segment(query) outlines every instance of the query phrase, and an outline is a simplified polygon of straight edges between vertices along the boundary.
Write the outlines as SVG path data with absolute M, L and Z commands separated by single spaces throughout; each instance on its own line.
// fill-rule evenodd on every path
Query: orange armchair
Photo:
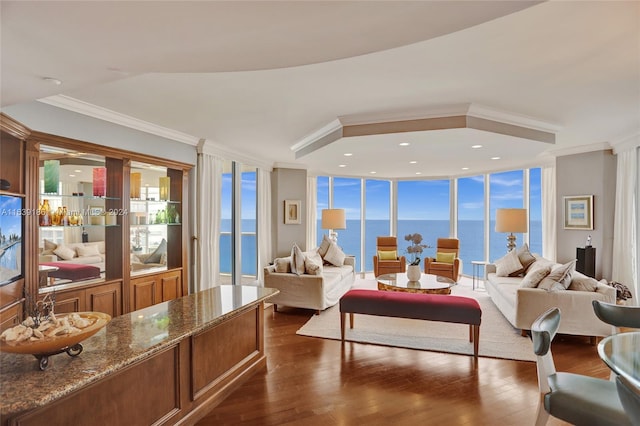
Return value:
M 373 256 L 374 274 L 376 277 L 383 274 L 403 272 L 406 272 L 406 261 L 405 256 L 398 256 L 397 250 L 398 252 L 397 238 L 392 236 L 386 237 L 377 237 L 377 253 Z M 395 250 L 395 257 L 391 254 Z M 387 259 L 387 257 L 392 257 L 391 259 Z
M 459 240 L 452 238 L 439 238 L 437 241 L 436 258 L 424 258 L 424 273 L 447 277 L 455 281 L 458 281 L 460 271 L 459 246 Z

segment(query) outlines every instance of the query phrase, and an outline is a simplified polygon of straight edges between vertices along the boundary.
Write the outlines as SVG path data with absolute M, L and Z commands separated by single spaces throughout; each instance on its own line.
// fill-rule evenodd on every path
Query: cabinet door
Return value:
M 55 293 L 55 302 L 54 311 L 56 314 L 86 311 L 85 296 L 85 290 L 77 290 L 75 291 L 59 291 Z
M 86 289 L 86 305 L 88 309 L 92 311 L 101 312 L 109 314 L 112 318 L 122 314 L 122 301 L 121 282 Z
M 132 279 L 130 283 L 131 289 L 131 311 L 142 309 L 160 302 L 160 289 L 158 283 L 158 276 L 146 276 L 135 279 Z
M 177 271 L 164 274 L 161 277 L 162 299 L 163 302 L 181 297 L 181 271 Z
M 8 328 L 15 326 L 21 322 L 22 312 L 22 304 L 17 304 L 5 309 L 0 312 L 0 332 Z

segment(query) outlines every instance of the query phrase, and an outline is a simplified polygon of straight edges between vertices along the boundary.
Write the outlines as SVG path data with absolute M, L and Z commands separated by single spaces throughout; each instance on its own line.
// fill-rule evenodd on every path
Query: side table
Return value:
M 482 266 L 483 272 L 487 272 L 484 269 L 490 262 L 484 261 L 472 261 L 473 274 L 472 277 L 472 290 L 475 290 L 476 286 L 476 282 L 478 282 L 478 288 L 479 286 L 479 275 L 480 269 Z

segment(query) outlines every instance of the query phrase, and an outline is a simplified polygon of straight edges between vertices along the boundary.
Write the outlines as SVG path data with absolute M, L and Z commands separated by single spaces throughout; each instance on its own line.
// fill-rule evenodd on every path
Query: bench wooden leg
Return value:
M 525 337 L 529 337 L 528 336 L 527 330 L 523 329 L 521 329 L 521 336 Z
M 278 307 L 277 304 L 273 304 L 273 311 L 276 312 L 277 312 Z
M 350 328 L 353 329 L 354 327 L 354 314 L 352 313 L 348 314 L 350 315 Z
M 473 330 L 473 335 L 474 355 L 474 359 L 476 360 L 478 359 L 479 339 L 480 326 L 478 325 L 474 325 L 472 326 Z
M 341 335 L 341 341 L 344 342 L 345 340 L 345 327 L 346 313 L 342 313 L 341 311 L 340 315 L 340 319 Z

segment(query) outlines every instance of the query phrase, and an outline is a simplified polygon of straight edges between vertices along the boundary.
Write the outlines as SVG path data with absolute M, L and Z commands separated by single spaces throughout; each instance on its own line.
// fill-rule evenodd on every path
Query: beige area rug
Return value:
M 469 325 L 355 314 L 355 329 L 346 329 L 346 340 L 355 342 L 459 354 L 473 355 L 473 345 L 468 341 Z M 536 362 L 531 340 L 520 335 L 520 331 L 512 327 L 495 306 L 486 292 L 471 289 L 471 285 L 463 282 L 452 288 L 452 294 L 475 298 L 480 304 L 482 311 L 482 321 L 480 331 L 479 356 Z M 340 340 L 340 329 L 339 306 L 336 305 L 312 317 L 296 334 L 306 336 Z M 375 279 L 357 279 L 354 288 L 368 288 L 375 289 L 377 285 Z

